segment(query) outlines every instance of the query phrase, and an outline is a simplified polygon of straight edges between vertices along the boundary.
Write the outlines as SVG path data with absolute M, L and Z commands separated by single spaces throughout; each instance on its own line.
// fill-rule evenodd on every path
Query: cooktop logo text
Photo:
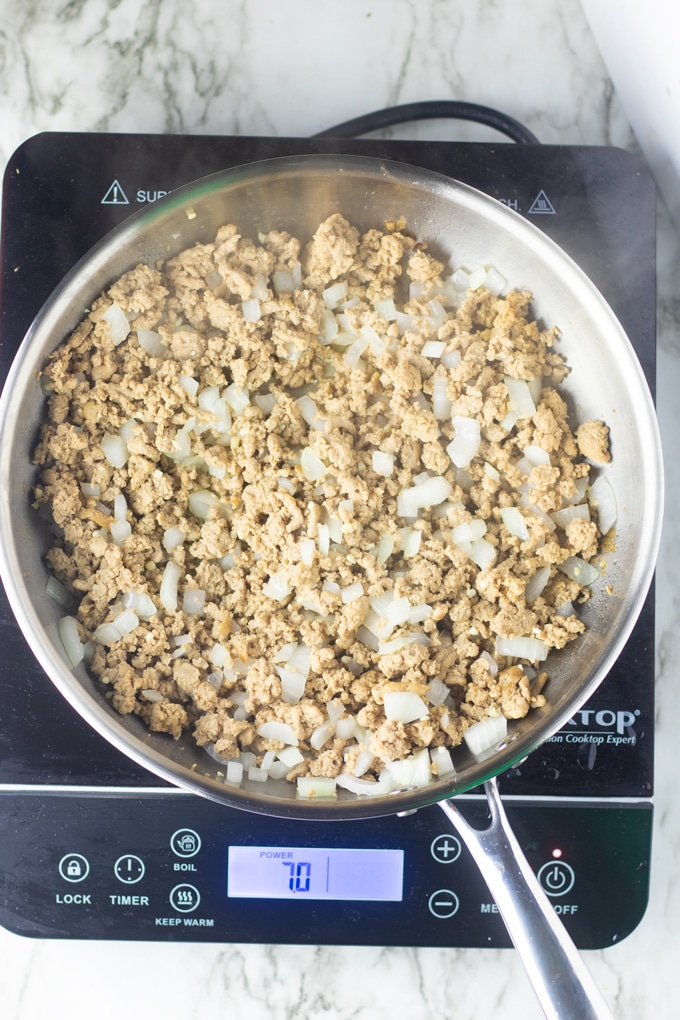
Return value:
M 589 744 L 601 745 L 606 744 L 635 746 L 637 738 L 633 727 L 640 714 L 639 708 L 633 711 L 604 709 L 600 710 L 580 709 L 569 721 L 566 728 L 549 739 L 550 743 Z

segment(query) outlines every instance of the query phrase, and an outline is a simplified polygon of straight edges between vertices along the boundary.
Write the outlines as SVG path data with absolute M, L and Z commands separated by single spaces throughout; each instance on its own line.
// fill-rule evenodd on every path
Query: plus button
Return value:
M 430 852 L 432 856 L 437 862 L 447 864 L 454 862 L 460 856 L 461 850 L 461 845 L 458 839 L 450 834 L 446 833 L 438 835 L 432 842 L 430 848 Z

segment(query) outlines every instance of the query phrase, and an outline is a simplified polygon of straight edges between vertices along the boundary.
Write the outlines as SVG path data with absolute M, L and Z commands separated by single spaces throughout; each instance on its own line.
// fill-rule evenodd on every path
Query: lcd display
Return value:
M 246 846 L 230 846 L 228 856 L 228 874 L 227 893 L 229 897 L 240 898 L 370 901 L 401 901 L 403 897 L 404 851 L 397 849 L 353 849 Z

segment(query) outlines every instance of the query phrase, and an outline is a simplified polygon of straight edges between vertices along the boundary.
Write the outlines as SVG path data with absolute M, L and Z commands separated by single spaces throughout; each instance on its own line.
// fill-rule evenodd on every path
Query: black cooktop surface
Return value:
M 0 256 L 0 370 L 3 381 L 16 350 L 39 307 L 73 264 L 103 235 L 136 210 L 193 179 L 243 163 L 280 156 L 318 152 L 366 154 L 411 163 L 455 177 L 495 197 L 535 223 L 567 251 L 589 275 L 613 307 L 635 347 L 652 389 L 655 369 L 655 220 L 653 183 L 643 163 L 619 149 L 596 147 L 315 139 L 154 136 L 51 133 L 30 138 L 12 157 L 5 173 Z M 503 792 L 525 796 L 647 797 L 652 792 L 653 734 L 654 607 L 651 595 L 622 656 L 595 696 L 562 731 L 502 781 Z M 142 787 L 167 785 L 123 757 L 85 724 L 55 690 L 31 655 L 0 590 L 1 659 L 0 664 L 0 785 L 117 786 Z

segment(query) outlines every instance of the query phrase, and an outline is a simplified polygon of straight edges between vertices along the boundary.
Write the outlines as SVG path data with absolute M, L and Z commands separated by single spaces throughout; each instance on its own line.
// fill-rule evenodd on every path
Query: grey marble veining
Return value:
M 499 108 L 527 124 L 543 142 L 636 145 L 576 0 L 463 1 L 459 0 L 345 0 L 344 4 L 273 0 L 148 0 L 144 5 L 132 0 L 2 0 L 0 7 L 0 161 L 4 164 L 23 139 L 44 130 L 309 135 L 339 121 L 391 104 L 426 99 L 465 99 Z M 24 941 L 0 929 L 0 999 L 4 1016 L 16 1020 L 79 1020 L 95 1013 L 99 1020 L 167 1016 L 204 1020 L 220 1015 L 251 1020 L 405 1020 L 409 1018 L 536 1018 L 541 1015 L 515 953 L 508 951 L 259 946 L 215 946 Z M 615 948 L 586 955 L 588 965 L 620 1020 L 671 1020 L 677 1015 L 674 988 L 680 932 L 680 813 L 674 779 L 677 763 L 676 720 L 680 714 L 678 673 L 680 589 L 676 565 L 680 559 L 678 443 L 680 429 L 680 301 L 676 284 L 680 243 L 662 206 L 659 213 L 659 415 L 668 471 L 666 522 L 658 574 L 658 672 L 656 821 L 650 906 L 640 928 Z M 399 129 L 402 137 L 488 139 L 490 132 L 471 126 L 436 123 Z

